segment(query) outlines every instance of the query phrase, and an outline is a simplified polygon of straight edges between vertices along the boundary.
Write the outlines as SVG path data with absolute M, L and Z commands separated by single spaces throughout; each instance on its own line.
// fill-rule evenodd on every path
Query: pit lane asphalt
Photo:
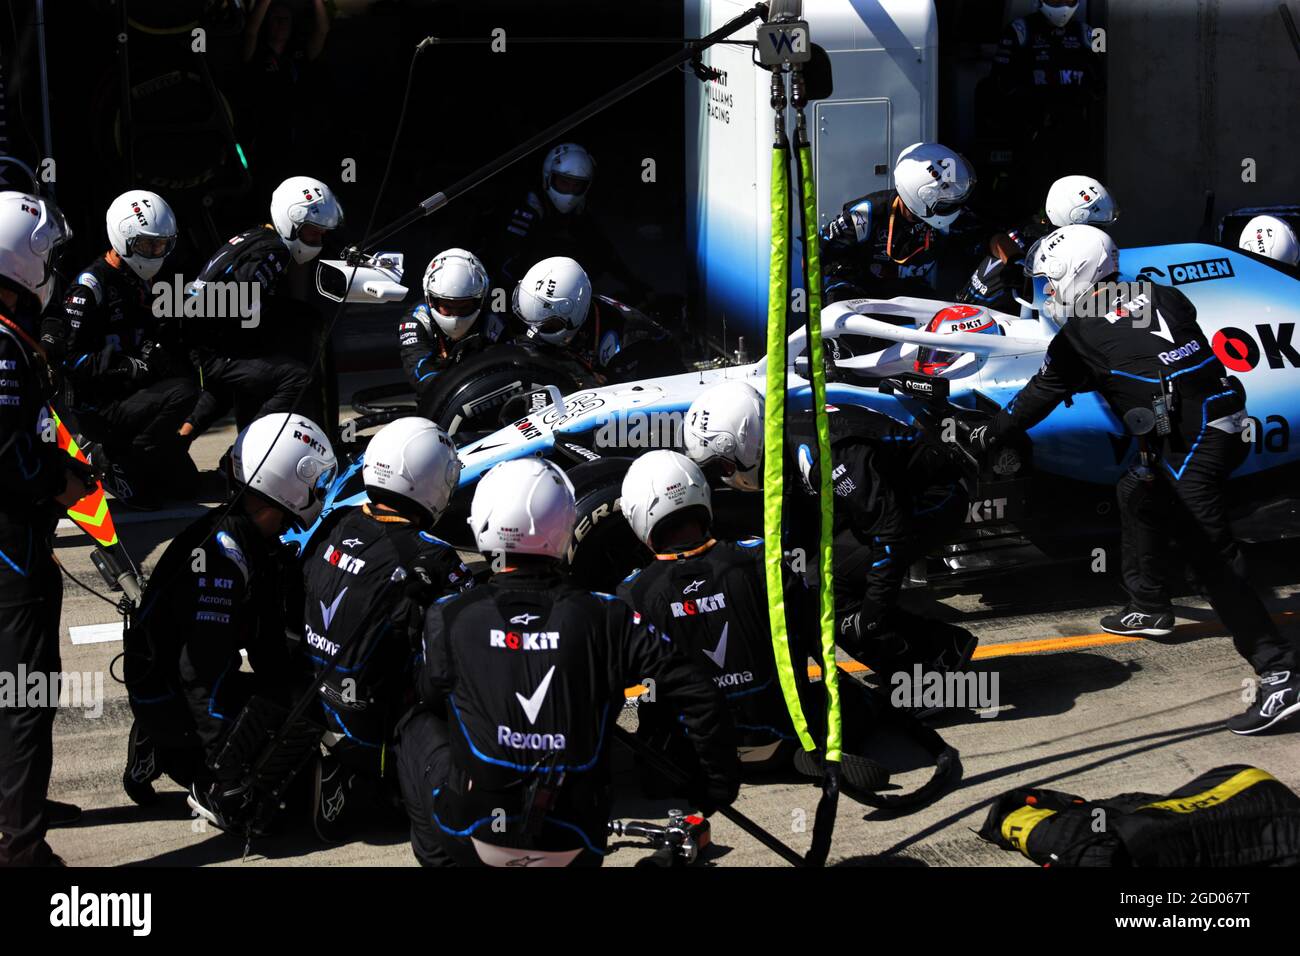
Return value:
M 1097 618 L 1121 597 L 1114 579 L 1079 566 L 1038 568 L 985 580 L 943 598 L 939 609 L 922 591 L 908 591 L 906 601 L 964 622 L 982 641 L 973 670 L 997 681 L 998 707 L 983 717 L 964 709 L 943 714 L 932 724 L 960 751 L 965 773 L 961 784 L 921 811 L 894 819 L 842 796 L 831 857 L 832 864 L 894 866 L 1033 865 L 1023 858 L 984 843 L 975 835 L 994 797 L 1017 786 L 1044 786 L 1095 798 L 1137 790 L 1164 794 L 1217 765 L 1253 763 L 1300 791 L 1300 717 L 1268 736 L 1242 737 L 1227 733 L 1221 721 L 1242 709 L 1243 685 L 1253 676 L 1210 610 L 1200 598 L 1178 599 L 1179 628 L 1168 638 L 1126 640 L 1098 634 Z M 98 718 L 68 707 L 57 716 L 51 797 L 80 804 L 85 814 L 79 824 L 50 832 L 49 843 L 71 865 L 415 865 L 403 826 L 365 826 L 346 845 L 326 846 L 317 841 L 304 821 L 256 843 L 245 861 L 242 842 L 194 821 L 179 788 L 164 779 L 157 784 L 162 799 L 154 808 L 137 808 L 120 788 L 130 718 L 124 688 L 108 675 L 109 661 L 121 650 L 121 641 L 72 645 L 68 628 L 119 621 L 114 609 L 65 579 L 61 645 L 64 671 L 103 673 L 103 711 Z M 790 775 L 744 786 L 737 807 L 801 853 L 807 848 L 819 790 L 814 781 Z M 1253 549 L 1254 572 L 1285 634 L 1300 635 L 1300 545 L 1294 542 Z M 192 519 L 183 514 L 138 515 L 117 510 L 118 533 L 136 559 L 150 569 L 170 539 Z M 720 866 L 782 865 L 780 860 L 720 815 L 714 815 L 710 864 Z M 931 773 L 917 750 L 899 740 L 882 739 L 872 754 L 896 771 L 891 782 L 909 791 Z M 69 571 L 101 592 L 105 586 L 89 562 L 90 540 L 76 529 L 60 530 L 56 554 Z M 674 801 L 649 802 L 638 797 L 631 768 L 621 759 L 619 818 L 662 819 Z M 193 453 L 201 468 L 211 468 L 234 436 L 231 426 L 199 438 Z M 646 853 L 635 841 L 614 839 L 607 865 L 632 865 Z

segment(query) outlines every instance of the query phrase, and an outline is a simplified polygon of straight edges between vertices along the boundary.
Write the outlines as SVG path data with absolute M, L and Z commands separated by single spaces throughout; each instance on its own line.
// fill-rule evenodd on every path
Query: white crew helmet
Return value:
M 458 484 L 461 466 L 454 444 L 442 428 L 427 419 L 413 416 L 398 419 L 383 427 L 368 443 L 364 454 L 363 481 L 371 501 L 400 508 L 402 504 L 412 504 L 428 515 L 431 523 L 436 522 L 446 508 Z
M 565 214 L 581 208 L 584 204 L 587 192 L 594 176 L 595 164 L 593 159 L 583 147 L 574 143 L 556 145 L 547 155 L 543 164 L 543 185 L 550 201 L 560 213 Z
M 1049 0 L 1039 0 L 1039 9 L 1047 20 L 1057 29 L 1064 27 L 1076 13 L 1078 9 L 1078 0 L 1073 0 L 1064 4 L 1047 2 Z
M 1294 231 L 1288 223 L 1274 216 L 1263 215 L 1255 217 L 1248 222 L 1240 236 L 1239 248 L 1292 266 L 1300 264 L 1300 244 Z
M 441 331 L 452 341 L 458 341 L 468 333 L 481 312 L 489 291 L 489 278 L 481 261 L 469 251 L 457 247 L 443 251 L 432 258 L 424 274 L 423 285 L 426 303 L 431 317 Z
M 341 226 L 344 220 L 342 207 L 328 185 L 314 178 L 303 176 L 294 176 L 283 181 L 273 192 L 270 209 L 273 225 L 289 249 L 294 261 L 301 264 L 313 260 L 319 253 L 326 233 Z
M 109 241 L 113 249 L 127 266 L 141 279 L 148 281 L 156 275 L 166 257 L 175 246 L 178 232 L 177 220 L 169 204 L 159 195 L 148 190 L 136 189 L 119 195 L 109 206 L 106 215 L 106 224 Z
M 530 268 L 514 289 L 512 305 L 514 312 L 529 328 L 528 336 L 562 347 L 570 343 L 586 320 L 592 297 L 591 284 L 585 272 L 576 260 L 568 257 L 551 257 L 540 261 Z
M 1056 180 L 1050 188 L 1046 199 L 1045 208 L 1049 221 L 1058 228 L 1069 225 L 1086 224 L 1101 226 L 1113 224 L 1118 218 L 1120 210 L 1106 187 L 1093 177 L 1078 175 L 1069 175 Z
M 325 495 L 337 472 L 337 460 L 328 437 L 322 429 L 309 419 L 297 414 L 275 413 L 258 418 L 239 433 L 230 453 L 230 476 L 233 481 L 284 509 L 299 527 L 306 529 L 319 515 Z
M 551 462 L 536 457 L 501 462 L 488 471 L 478 482 L 471 505 L 469 523 L 479 551 L 486 554 L 527 554 L 563 559 L 567 554 L 576 521 L 576 506 L 573 486 L 563 471 Z
M 1089 225 L 1071 225 L 1059 229 L 1040 240 L 1030 251 L 1026 259 L 1028 271 L 1034 276 L 1043 276 L 1047 281 L 1045 309 L 1055 318 L 1064 318 L 1072 314 L 1076 300 L 1099 281 L 1119 272 L 1119 252 L 1114 240 L 1104 231 Z
M 0 191 L 0 280 L 19 293 L 33 296 L 43 311 L 53 294 L 55 278 L 53 264 L 55 250 L 72 236 L 72 231 L 54 202 L 16 191 Z
M 728 381 L 712 386 L 695 399 L 686 412 L 683 430 L 683 438 L 687 456 L 701 468 L 719 467 L 725 484 L 740 490 L 757 491 L 762 488 L 764 409 L 764 397 L 749 384 L 738 381 Z
M 941 232 L 947 232 L 972 194 L 976 181 L 974 169 L 964 157 L 945 146 L 935 143 L 916 143 L 901 152 L 894 168 L 894 184 L 899 197 L 911 213 Z
M 636 459 L 624 477 L 621 488 L 621 509 L 633 531 L 642 542 L 653 549 L 652 539 L 656 526 L 668 516 L 691 509 L 702 509 L 706 525 L 710 523 L 712 516 L 710 487 L 701 469 L 686 456 L 670 450 L 654 450 Z

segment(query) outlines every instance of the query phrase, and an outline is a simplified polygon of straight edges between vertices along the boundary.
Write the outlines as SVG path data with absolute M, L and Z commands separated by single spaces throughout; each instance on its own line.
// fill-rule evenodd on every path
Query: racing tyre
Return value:
M 621 581 L 632 571 L 645 565 L 651 558 L 650 553 L 635 536 L 621 512 L 620 500 L 622 480 L 633 459 L 620 457 L 582 463 L 568 470 L 567 474 L 574 486 L 577 506 L 577 519 L 570 554 L 570 564 L 575 581 L 592 590 L 613 593 Z
M 487 350 L 474 356 L 443 375 L 437 385 L 420 402 L 420 413 L 443 427 L 449 434 L 463 441 L 466 436 L 480 436 L 503 426 L 502 413 L 511 400 L 548 385 L 556 385 L 563 394 L 583 387 L 574 373 L 535 351 L 516 345 L 505 345 Z

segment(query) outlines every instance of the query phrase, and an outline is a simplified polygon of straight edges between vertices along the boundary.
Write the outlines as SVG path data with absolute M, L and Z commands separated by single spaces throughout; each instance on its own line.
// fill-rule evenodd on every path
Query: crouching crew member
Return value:
M 124 637 L 124 672 L 133 719 L 123 785 L 131 800 L 144 806 L 156 799 L 151 783 L 164 773 L 191 791 L 191 808 L 214 824 L 225 827 L 222 800 L 239 782 L 216 774 L 209 768 L 244 706 L 254 694 L 287 704 L 292 679 L 286 629 L 286 596 L 302 594 L 296 583 L 297 568 L 278 537 L 291 526 L 308 527 L 319 513 L 323 494 L 336 472 L 336 458 L 323 429 L 304 417 L 282 413 L 259 418 L 239 434 L 226 460 L 231 484 L 240 491 L 233 507 L 215 507 L 174 539 L 159 561 Z M 241 670 L 241 650 L 245 651 L 253 673 Z
M 314 421 L 325 419 L 320 395 L 306 386 L 311 381 L 316 339 L 314 307 L 291 296 L 290 269 L 309 263 L 319 256 L 324 243 L 343 223 L 343 209 L 327 184 L 306 176 L 286 178 L 273 192 L 270 206 L 271 224 L 254 227 L 231 237 L 205 264 L 188 292 L 198 300 L 197 316 L 185 318 L 181 328 L 202 388 L 194 408 L 179 429 L 182 437 L 198 436 L 232 408 L 241 428 L 255 418 L 304 406 Z M 242 307 L 232 315 L 231 302 Z
M 487 272 L 477 257 L 464 249 L 452 248 L 439 253 L 430 262 L 423 277 L 424 301 L 404 314 L 399 324 L 399 354 L 407 379 L 421 402 L 430 394 L 441 373 L 466 356 L 498 341 L 506 332 L 505 319 L 489 311 L 483 315 L 490 289 Z
M 926 493 L 944 479 L 945 464 L 934 454 L 896 452 L 869 436 L 850 433 L 832 437 L 832 474 L 834 478 L 834 528 L 837 535 L 834 573 L 838 645 L 879 674 L 911 670 L 916 663 L 937 672 L 964 670 L 977 646 L 977 637 L 958 625 L 914 614 L 898 605 L 905 571 L 912 558 L 925 554 L 919 542 L 961 514 L 961 501 L 954 496 L 934 506 L 931 514 L 922 514 Z M 717 384 L 700 395 L 687 411 L 683 432 L 687 455 L 707 472 L 717 472 L 725 483 L 740 490 L 758 492 L 763 468 L 764 398 L 747 383 L 734 381 Z M 804 480 L 787 482 L 796 490 L 788 491 L 796 507 L 809 508 L 814 501 L 814 461 L 806 445 L 786 449 L 790 463 L 788 474 L 804 474 Z M 803 526 L 817 528 L 815 519 Z
M 173 332 L 165 329 L 153 313 L 151 283 L 177 241 L 177 220 L 163 197 L 145 190 L 132 190 L 114 199 L 106 214 L 110 248 L 78 274 L 65 296 L 60 314 L 52 315 L 46 323 L 57 327 L 66 355 L 65 392 L 81 445 L 115 497 L 134 506 L 148 506 L 165 497 L 182 499 L 193 493 L 198 475 L 178 430 L 200 397 L 196 377 Z
M 605 852 L 610 805 L 610 739 L 628 687 L 650 679 L 662 704 L 681 716 L 699 760 L 697 783 L 689 795 L 705 812 L 730 803 L 738 792 L 738 766 L 732 722 L 721 694 L 704 673 L 614 597 L 582 590 L 568 580 L 562 567 L 576 519 L 573 490 L 565 474 L 547 461 L 531 459 L 500 463 L 478 482 L 469 520 L 479 549 L 491 560 L 494 574 L 487 583 L 435 603 L 425 619 L 423 667 L 417 680 L 421 703 L 399 726 L 399 768 L 416 857 L 425 865 L 599 865 Z
M 740 761 L 746 771 L 789 770 L 792 756 L 797 770 L 820 776 L 816 757 L 801 748 L 778 678 L 777 665 L 770 633 L 763 538 L 752 538 L 732 543 L 712 537 L 711 493 L 702 470 L 685 456 L 664 449 L 642 455 L 630 467 L 620 491 L 623 512 L 637 537 L 655 553 L 655 561 L 625 579 L 618 594 L 649 623 L 670 636 L 675 646 L 696 661 L 722 690 L 735 724 Z M 808 658 L 822 659 L 818 641 L 817 598 L 787 566 L 783 570 L 790 662 L 805 717 L 815 726 L 813 737 L 823 739 L 826 703 L 823 685 L 809 682 Z M 871 732 L 860 683 L 842 680 L 844 747 L 842 766 L 844 784 L 864 792 L 881 788 L 889 775 L 879 764 L 853 753 Z M 647 700 L 638 707 L 638 732 L 652 745 L 668 749 L 680 764 L 688 761 L 690 747 L 678 724 L 655 703 Z
M 472 586 L 471 574 L 454 549 L 429 532 L 445 509 L 458 482 L 461 467 L 453 443 L 439 427 L 425 419 L 410 416 L 390 423 L 367 444 L 363 474 L 369 504 L 331 511 L 302 558 L 305 583 L 304 650 L 319 690 L 325 747 L 316 768 L 312 815 L 314 827 L 321 839 L 336 840 L 343 836 L 358 782 L 380 806 L 397 804 L 398 789 L 389 740 L 398 718 L 409 708 L 415 663 L 420 652 L 425 609 L 438 597 Z

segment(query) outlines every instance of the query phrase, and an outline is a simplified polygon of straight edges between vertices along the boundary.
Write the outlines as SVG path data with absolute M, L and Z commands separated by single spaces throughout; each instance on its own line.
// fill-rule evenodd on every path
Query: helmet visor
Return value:
M 966 198 L 965 194 L 958 196 L 946 196 L 933 203 L 930 208 L 930 216 L 946 216 L 960 211 L 963 207 Z
M 44 266 L 41 286 L 47 288 L 47 296 L 51 279 L 56 273 L 56 265 L 61 249 L 72 237 L 72 230 L 61 210 L 50 199 L 42 199 L 40 218 L 31 236 L 33 251 L 43 256 Z
M 735 457 L 738 443 L 733 435 L 726 431 L 717 431 L 707 434 L 695 432 L 692 440 L 705 451 L 702 455 L 699 450 L 693 451 L 691 457 L 707 474 L 712 469 L 721 469 L 711 472 L 717 477 L 729 477 L 738 469 L 738 463 Z
M 133 237 L 128 243 L 128 255 L 149 259 L 161 259 L 167 256 L 176 245 L 176 236 L 142 236 Z
M 314 247 L 322 246 L 326 235 L 331 230 L 314 223 L 304 223 L 298 227 L 297 239 L 306 245 Z
M 431 309 L 441 315 L 456 318 L 472 316 L 479 310 L 481 303 L 478 298 L 451 298 L 427 297 L 427 303 Z
M 73 233 L 68 221 L 60 209 L 50 200 L 42 200 L 46 211 L 45 218 L 53 234 L 50 240 L 52 249 L 59 247 L 71 239 Z
M 547 318 L 542 322 L 533 327 L 537 332 L 547 334 L 559 334 L 569 329 L 569 323 L 565 317 L 553 315 Z
M 560 194 L 578 196 L 585 194 L 590 184 L 590 180 L 557 172 L 551 175 L 551 188 Z
M 715 457 L 699 467 L 709 482 L 722 482 L 733 477 L 738 469 L 737 463 L 733 460 L 723 457 Z
M 1039 239 L 1030 249 L 1026 255 L 1025 261 L 1028 266 L 1027 273 L 1034 277 L 1047 279 L 1050 284 L 1065 277 L 1068 271 L 1068 266 L 1066 261 L 1048 251 L 1042 250 L 1043 239 Z
M 923 346 L 918 349 L 915 361 L 915 370 L 928 374 L 932 374 L 947 367 L 958 357 L 958 353 Z

